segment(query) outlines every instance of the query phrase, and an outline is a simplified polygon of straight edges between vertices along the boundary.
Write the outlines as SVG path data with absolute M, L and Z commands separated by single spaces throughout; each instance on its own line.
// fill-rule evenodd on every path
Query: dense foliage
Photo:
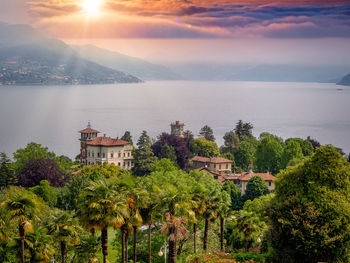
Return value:
M 270 244 L 275 250 L 281 262 L 350 262 L 350 256 L 349 252 L 350 244 L 350 184 L 349 180 L 350 174 L 350 165 L 332 146 L 318 147 L 313 156 L 297 166 L 282 171 L 278 177 L 276 193 L 268 209 L 271 226 L 268 237 Z
M 166 133 L 162 133 L 158 138 L 158 140 L 152 145 L 152 149 L 155 155 L 159 157 L 161 157 L 162 153 L 162 149 L 166 144 L 170 146 L 174 149 L 176 156 L 176 160 L 179 167 L 183 169 L 187 166 L 190 153 L 185 140 L 182 138 Z
M 63 173 L 59 168 L 58 164 L 52 160 L 48 159 L 38 158 L 40 159 L 34 159 L 28 160 L 24 166 L 20 169 L 17 179 L 17 185 L 27 187 L 32 187 L 38 185 L 42 180 L 46 180 L 53 186 L 63 186 L 70 179 L 70 175 Z
M 0 262 L 73 262 L 150 262 L 161 263 L 165 260 L 157 254 L 167 246 L 167 262 L 261 262 L 350 262 L 350 195 L 350 163 L 332 146 L 314 146 L 312 139 L 290 138 L 286 140 L 269 133 L 262 133 L 258 139 L 252 135 L 252 124 L 239 121 L 234 129 L 224 135 L 224 144 L 219 150 L 210 127 L 205 127 L 201 138 L 194 138 L 191 132 L 187 131 L 184 139 L 164 133 L 153 141 L 144 130 L 133 151 L 134 167 L 131 171 L 124 170 L 114 164 L 90 165 L 83 166 L 64 156 L 57 156 L 37 143 L 31 143 L 15 152 L 13 162 L 3 153 L 0 158 Z M 191 169 L 189 159 L 191 155 L 227 157 L 233 161 L 233 171 L 250 170 L 277 174 L 275 193 L 269 193 L 266 183 L 260 176 L 254 176 L 249 180 L 244 196 L 239 183 L 233 181 L 219 182 L 209 173 Z M 127 131 L 123 136 L 125 140 L 131 140 L 131 134 Z

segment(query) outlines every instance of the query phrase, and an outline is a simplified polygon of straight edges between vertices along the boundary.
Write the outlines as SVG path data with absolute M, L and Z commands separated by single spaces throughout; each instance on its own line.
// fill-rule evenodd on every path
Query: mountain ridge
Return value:
M 350 74 L 348 74 L 344 76 L 337 84 L 339 85 L 350 86 Z
M 182 78 L 180 75 L 175 73 L 168 68 L 164 66 L 152 63 L 142 59 L 136 57 L 128 56 L 118 52 L 102 48 L 92 45 L 73 45 L 72 47 L 81 57 L 94 62 L 108 67 L 114 69 L 122 71 L 132 75 L 138 76 L 142 79 L 147 80 L 178 80 Z
M 100 84 L 123 83 L 134 83 L 141 82 L 140 78 L 95 63 L 82 58 L 69 46 L 62 41 L 48 36 L 28 25 L 13 25 L 2 23 L 0 25 L 0 84 L 7 85 L 61 85 L 84 84 Z

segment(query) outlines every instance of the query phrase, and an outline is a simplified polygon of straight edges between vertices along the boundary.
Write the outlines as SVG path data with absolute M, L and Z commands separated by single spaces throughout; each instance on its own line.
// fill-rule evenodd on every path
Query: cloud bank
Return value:
M 103 6 L 103 14 L 100 18 L 89 19 L 82 16 L 79 4 L 80 0 L 31 0 L 28 4 L 29 10 L 34 17 L 37 25 L 61 37 L 108 38 L 122 37 L 167 38 L 252 38 L 256 37 L 275 38 L 309 38 L 350 37 L 350 1 L 303 1 L 299 0 L 289 1 L 269 1 L 259 0 L 253 1 L 215 0 L 105 0 Z

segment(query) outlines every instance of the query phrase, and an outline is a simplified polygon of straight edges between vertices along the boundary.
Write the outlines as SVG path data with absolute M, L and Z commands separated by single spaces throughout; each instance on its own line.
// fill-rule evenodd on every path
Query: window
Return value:
M 105 153 L 103 153 L 103 158 L 105 158 Z
M 121 163 L 119 161 L 118 164 L 119 168 L 121 165 Z
M 226 169 L 228 169 L 228 164 L 226 164 Z
M 92 157 L 94 157 L 94 152 L 92 152 Z
M 272 184 L 270 180 L 268 184 L 269 184 L 270 187 Z
M 128 157 L 130 157 L 130 152 L 128 152 Z
M 112 151 L 111 156 L 112 159 L 114 155 L 114 154 Z
M 119 157 L 121 157 L 121 153 L 119 151 L 118 156 Z
M 124 168 L 126 164 L 124 161 L 123 164 Z
M 123 155 L 125 158 L 126 155 L 124 151 Z
M 130 162 L 127 162 L 127 166 L 129 167 L 130 166 Z
M 216 164 L 214 164 L 214 168 L 216 168 Z
M 219 166 L 219 169 L 221 169 L 221 163 Z

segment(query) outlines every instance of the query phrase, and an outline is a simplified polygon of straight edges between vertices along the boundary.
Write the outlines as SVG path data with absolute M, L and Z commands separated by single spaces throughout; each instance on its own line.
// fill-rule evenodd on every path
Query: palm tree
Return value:
M 249 247 L 249 242 L 253 240 L 254 238 L 259 236 L 262 229 L 261 223 L 259 218 L 253 213 L 252 212 L 240 211 L 239 213 L 233 222 L 233 224 L 237 229 L 238 233 L 243 236 L 243 238 L 245 246 L 245 250 L 248 251 Z
M 231 205 L 231 199 L 229 195 L 226 191 L 222 191 L 221 194 L 221 201 L 219 205 L 219 209 L 218 212 L 220 220 L 220 249 L 223 253 L 224 249 L 224 225 L 225 219 L 231 216 L 232 214 L 232 210 L 230 209 Z
M 108 180 L 102 179 L 97 182 L 91 182 L 89 187 L 86 188 L 82 194 L 79 209 L 80 210 L 79 214 L 82 219 L 82 221 L 88 229 L 97 229 L 101 230 L 101 244 L 103 256 L 103 263 L 106 263 L 108 252 L 108 227 L 113 227 L 118 228 L 124 224 L 124 219 L 128 213 L 125 203 L 125 198 L 115 190 L 115 180 L 112 178 Z
M 140 198 L 141 191 L 138 191 L 138 189 L 134 189 L 132 196 L 129 197 L 127 201 L 127 206 L 129 210 L 129 216 L 130 214 L 129 220 L 133 230 L 133 262 L 136 263 L 136 245 L 137 241 L 136 237 L 137 233 L 137 229 L 142 225 L 142 218 L 140 214 L 140 207 L 142 203 Z
M 140 213 L 140 209 L 146 207 L 146 202 L 143 201 L 147 199 L 148 194 L 145 190 L 136 186 L 136 180 L 141 180 L 127 175 L 119 179 L 119 181 L 116 184 L 118 191 L 122 192 L 124 197 L 126 198 L 126 207 L 128 212 L 124 218 L 124 223 L 121 227 L 122 237 L 122 261 L 128 262 L 128 238 L 130 233 L 133 232 L 133 261 L 136 263 L 136 241 L 137 229 L 141 226 L 142 222 L 142 218 Z
M 192 199 L 193 203 L 193 209 L 195 216 L 194 215 L 193 226 L 193 234 L 194 244 L 193 242 L 194 248 L 194 253 L 197 253 L 197 226 L 198 218 L 202 216 L 206 209 L 205 202 L 206 190 L 203 183 L 198 182 L 194 187 L 193 191 L 193 195 Z
M 80 242 L 75 247 L 76 254 L 75 255 L 77 261 L 80 262 L 84 262 L 88 261 L 88 263 L 94 263 L 98 262 L 96 255 L 98 251 L 100 242 L 100 238 L 92 234 L 84 233 L 80 238 Z
M 5 194 L 5 199 L 1 204 L 4 208 L 9 214 L 10 220 L 18 224 L 18 230 L 20 238 L 21 248 L 21 262 L 23 263 L 25 262 L 24 247 L 26 234 L 26 230 L 31 228 L 31 221 L 39 211 L 42 204 L 39 198 L 34 194 L 20 187 L 10 187 Z
M 66 252 L 67 246 L 71 246 L 75 245 L 79 243 L 79 232 L 83 230 L 80 228 L 78 221 L 68 212 L 62 211 L 58 209 L 54 211 L 52 216 L 50 216 L 47 226 L 50 234 L 54 236 L 55 240 L 59 242 L 61 251 L 61 262 L 64 263 L 66 262 Z
M 0 211 L 0 242 L 3 241 L 8 241 L 9 239 L 8 231 L 7 226 L 5 221 L 2 217 L 3 214 L 1 212 L 3 211 Z
M 209 221 L 217 217 L 217 213 L 219 209 L 219 205 L 221 200 L 222 184 L 214 180 L 214 178 L 208 173 L 194 171 L 189 174 L 196 180 L 196 184 L 193 187 L 193 196 L 192 200 L 194 204 L 194 211 L 196 215 L 196 219 L 200 214 L 204 218 L 205 224 L 203 239 L 203 250 L 207 251 L 208 243 Z M 196 237 L 194 236 L 194 250 L 196 254 Z M 194 224 L 194 235 L 196 234 L 196 224 Z
M 205 221 L 205 225 L 203 239 L 203 250 L 206 251 L 208 247 L 208 238 L 209 226 L 209 222 L 217 217 L 217 214 L 220 206 L 219 206 L 221 198 L 220 193 L 221 193 L 221 189 L 217 186 L 219 185 L 214 185 L 214 186 L 204 200 L 205 205 L 205 210 L 203 214 L 203 217 Z
M 163 215 L 165 215 L 163 222 L 162 231 L 164 234 L 167 230 L 169 243 L 169 263 L 176 263 L 176 253 L 177 239 L 185 237 L 189 231 L 183 226 L 187 224 L 187 220 L 184 215 L 194 216 L 192 209 L 192 201 L 191 186 L 195 183 L 192 177 L 185 173 L 177 169 L 170 171 L 158 171 L 151 174 L 151 176 L 156 188 L 160 189 L 159 199 L 161 200 L 160 207 L 164 208 Z
M 27 234 L 26 241 L 26 247 L 28 248 L 30 256 L 30 262 L 33 263 L 38 263 L 49 262 L 51 258 L 54 254 L 54 246 L 52 238 L 52 236 L 48 235 L 47 230 L 46 228 L 38 226 L 34 227 L 34 232 L 30 233 Z
M 139 201 L 145 205 L 140 208 L 140 213 L 142 217 L 142 221 L 146 223 L 148 226 L 148 263 L 151 263 L 152 254 L 151 247 L 151 241 L 152 227 L 154 223 L 154 219 L 158 217 L 159 213 L 156 213 L 160 203 L 159 197 L 161 192 L 159 188 L 155 187 L 152 177 L 148 176 L 146 177 L 140 177 L 137 182 L 140 187 L 142 187 L 143 192 L 147 194 L 142 195 L 142 199 L 143 200 Z

